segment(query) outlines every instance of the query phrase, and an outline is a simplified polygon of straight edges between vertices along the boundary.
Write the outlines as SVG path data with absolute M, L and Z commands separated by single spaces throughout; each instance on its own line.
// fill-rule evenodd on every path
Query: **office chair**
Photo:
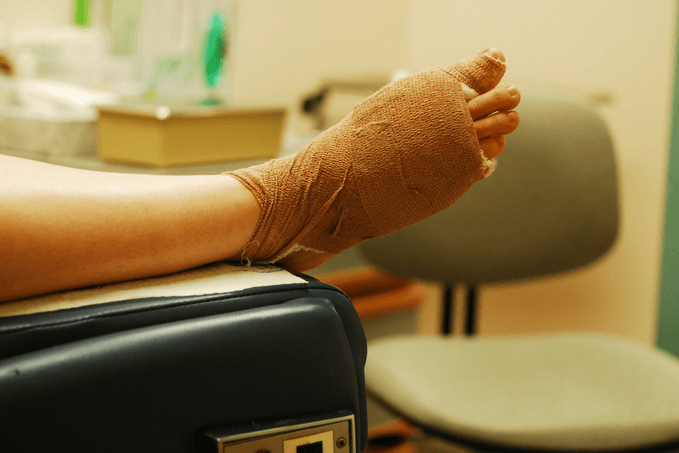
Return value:
M 173 275 L 64 292 L 0 305 L 0 450 L 4 452 L 81 452 L 358 453 L 365 451 L 367 428 L 363 369 L 366 355 L 365 335 L 351 301 L 340 290 L 309 277 L 293 275 L 273 266 L 249 267 L 218 263 Z
M 398 415 L 436 436 L 479 451 L 540 452 L 667 451 L 679 448 L 679 361 L 654 348 L 604 334 L 582 333 L 497 337 L 450 336 L 453 287 L 455 283 L 470 285 L 465 333 L 475 333 L 478 286 L 485 283 L 509 282 L 561 273 L 588 265 L 603 256 L 615 242 L 619 224 L 617 176 L 612 141 L 604 121 L 589 103 L 569 95 L 539 91 L 526 91 L 520 104 L 521 127 L 509 137 L 495 174 L 477 184 L 452 207 L 424 221 L 393 234 L 365 242 L 358 248 L 366 260 L 384 270 L 402 276 L 445 283 L 443 335 L 435 337 L 394 337 L 370 343 L 366 374 L 367 393 Z

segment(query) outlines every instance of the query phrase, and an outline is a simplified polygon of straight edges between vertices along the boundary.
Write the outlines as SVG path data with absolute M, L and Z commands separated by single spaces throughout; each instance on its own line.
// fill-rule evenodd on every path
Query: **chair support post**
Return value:
M 465 334 L 469 336 L 477 334 L 477 316 L 478 312 L 477 295 L 477 287 L 472 285 L 467 288 L 467 298 L 466 317 Z
M 445 287 L 443 301 L 442 328 L 442 333 L 445 335 L 449 335 L 452 333 L 454 306 L 454 284 L 446 284 Z

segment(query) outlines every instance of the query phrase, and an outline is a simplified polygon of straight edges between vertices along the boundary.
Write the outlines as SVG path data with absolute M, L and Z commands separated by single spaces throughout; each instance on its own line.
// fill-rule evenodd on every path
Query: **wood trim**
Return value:
M 426 289 L 421 285 L 411 280 L 384 272 L 372 266 L 366 266 L 346 271 L 321 275 L 317 278 L 325 283 L 335 286 L 345 292 L 353 302 L 356 309 L 361 319 L 375 318 L 402 311 L 414 309 L 421 305 L 426 296 Z
M 385 436 L 396 435 L 409 438 L 415 435 L 418 430 L 417 426 L 403 419 L 395 419 L 370 428 L 368 432 L 368 438 L 376 438 Z
M 365 453 L 417 453 L 417 449 L 414 443 L 408 441 L 417 433 L 418 428 L 405 420 L 397 419 L 369 429 L 368 434 L 368 447 Z M 403 442 L 392 446 L 381 446 L 375 442 L 371 444 L 371 440 L 374 441 L 386 437 L 392 437 L 403 438 Z

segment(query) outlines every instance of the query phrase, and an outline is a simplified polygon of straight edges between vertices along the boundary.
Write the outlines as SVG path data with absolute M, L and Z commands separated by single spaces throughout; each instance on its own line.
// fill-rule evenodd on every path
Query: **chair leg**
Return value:
M 445 335 L 449 335 L 453 333 L 454 299 L 454 284 L 446 284 L 444 290 L 443 301 L 442 328 L 441 332 Z
M 477 317 L 478 313 L 477 292 L 477 287 L 472 285 L 468 287 L 467 292 L 467 303 L 465 333 L 470 336 L 477 334 Z

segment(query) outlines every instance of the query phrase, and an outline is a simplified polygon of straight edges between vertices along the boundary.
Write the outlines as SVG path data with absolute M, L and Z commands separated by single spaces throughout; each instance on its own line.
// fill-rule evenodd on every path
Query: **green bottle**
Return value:
M 210 20 L 210 24 L 206 33 L 203 48 L 203 72 L 204 80 L 209 90 L 214 91 L 220 82 L 222 72 L 226 69 L 227 63 L 226 55 L 227 49 L 227 25 L 221 14 L 214 12 Z M 217 105 L 222 102 L 215 94 L 209 94 L 208 97 L 201 101 L 201 105 Z

